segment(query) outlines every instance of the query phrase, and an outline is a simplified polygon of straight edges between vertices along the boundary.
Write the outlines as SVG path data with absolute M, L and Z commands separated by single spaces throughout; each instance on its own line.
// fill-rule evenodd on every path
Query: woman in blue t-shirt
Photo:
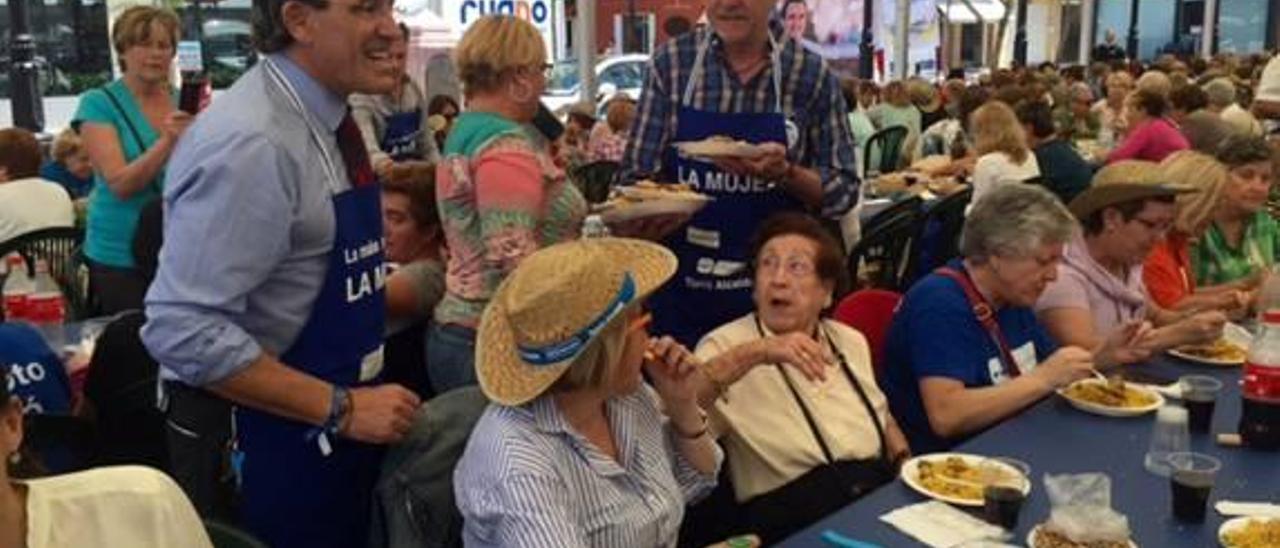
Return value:
M 978 201 L 968 215 L 960 243 L 962 258 L 919 281 L 906 295 L 887 334 L 884 390 L 914 452 L 920 454 L 944 450 L 973 434 L 995 424 L 1071 382 L 1089 376 L 1095 367 L 1144 360 L 1146 351 L 1128 346 L 1139 326 L 1129 326 L 1092 351 L 1076 347 L 1059 348 L 1039 324 L 1031 307 L 1056 275 L 1063 248 L 1077 227 L 1074 218 L 1055 196 L 1043 188 L 1030 185 L 1000 185 Z M 988 310 L 985 321 L 979 318 L 978 310 Z
M 81 98 L 71 124 L 81 135 L 94 169 L 94 187 L 89 197 L 85 252 L 89 262 L 91 286 L 95 287 L 104 315 L 141 307 L 147 284 L 136 272 L 131 246 L 139 214 L 144 205 L 161 196 L 164 167 L 175 144 L 191 120 L 191 116 L 176 109 L 170 75 L 178 38 L 179 20 L 171 10 L 136 5 L 124 11 L 112 27 L 112 41 L 119 58 L 122 77 L 102 87 L 88 91 Z

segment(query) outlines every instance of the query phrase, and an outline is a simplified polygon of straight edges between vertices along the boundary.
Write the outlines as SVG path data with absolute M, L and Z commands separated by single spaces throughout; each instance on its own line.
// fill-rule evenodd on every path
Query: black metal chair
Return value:
M 602 160 L 582 165 L 575 169 L 571 176 L 586 199 L 588 203 L 593 204 L 601 203 L 607 199 L 609 191 L 620 168 L 619 162 Z
M 918 196 L 911 196 L 892 203 L 892 204 L 877 213 L 862 223 L 862 227 L 865 231 L 876 225 L 884 222 L 884 220 L 894 217 L 905 211 L 912 211 L 919 212 L 923 206 L 924 200 Z
M 30 232 L 0 243 L 0 257 L 16 252 L 23 257 L 27 264 L 30 276 L 35 276 L 36 259 L 44 260 L 48 264 L 50 273 L 65 295 L 68 320 L 82 319 L 88 316 L 90 308 L 87 274 L 81 267 L 84 263 L 81 251 L 84 235 L 82 229 L 67 227 L 54 227 Z
M 902 277 L 906 270 L 909 249 L 918 232 L 917 226 L 921 219 L 918 197 L 915 208 L 896 205 L 876 215 L 867 225 L 860 240 L 849 254 L 847 266 L 850 279 L 855 289 L 877 288 L 898 291 L 903 290 Z
M 909 252 L 903 286 L 904 290 L 916 281 L 959 255 L 959 241 L 965 218 L 965 214 L 972 197 L 972 186 L 939 200 L 925 211 L 918 225 L 918 229 Z
M 214 548 L 268 548 L 266 544 L 245 531 L 225 523 L 213 520 L 204 520 L 204 526 Z
M 864 176 L 869 178 L 875 175 L 895 172 L 899 169 L 903 149 L 909 130 L 903 126 L 893 126 L 876 131 L 868 140 L 863 149 L 864 165 Z M 878 147 L 879 155 L 879 161 L 877 165 L 872 165 L 872 153 L 873 147 Z

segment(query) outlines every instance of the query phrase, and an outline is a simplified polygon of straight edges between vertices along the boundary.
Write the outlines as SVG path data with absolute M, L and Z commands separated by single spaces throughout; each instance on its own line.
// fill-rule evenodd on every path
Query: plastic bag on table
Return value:
M 1130 538 L 1130 530 L 1127 518 L 1111 508 L 1111 480 L 1107 475 L 1098 473 L 1083 474 L 1045 475 L 1044 482 L 1051 504 L 1050 519 L 1045 523 L 1046 528 L 1062 535 L 1077 543 L 1106 541 L 1127 543 Z

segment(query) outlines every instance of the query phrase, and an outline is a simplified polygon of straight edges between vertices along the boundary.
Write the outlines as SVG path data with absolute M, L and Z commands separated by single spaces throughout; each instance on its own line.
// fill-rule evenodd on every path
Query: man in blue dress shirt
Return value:
M 385 93 L 399 81 L 389 46 L 398 35 L 390 0 L 254 0 L 254 41 L 263 59 L 205 111 L 184 136 L 170 160 L 165 198 L 164 240 L 157 277 L 147 296 L 143 342 L 162 367 L 169 400 L 170 437 L 175 463 L 182 463 L 188 449 L 218 435 L 217 415 L 191 410 L 220 396 L 236 406 L 234 417 L 237 468 L 241 484 L 241 523 L 272 547 L 358 546 L 365 542 L 372 486 L 377 474 L 381 445 L 402 439 L 420 401 L 402 386 L 381 384 L 384 268 L 379 197 L 365 149 L 345 101 L 350 93 Z M 216 462 L 217 452 L 202 457 Z

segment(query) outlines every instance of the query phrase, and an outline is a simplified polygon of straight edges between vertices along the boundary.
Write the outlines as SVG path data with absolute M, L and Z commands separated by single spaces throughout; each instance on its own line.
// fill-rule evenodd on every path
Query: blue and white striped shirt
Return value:
M 779 102 L 784 112 L 800 129 L 798 152 L 790 155 L 789 160 L 818 172 L 823 184 L 822 217 L 836 218 L 854 206 L 858 194 L 855 148 L 847 117 L 848 113 L 837 79 L 822 58 L 786 36 L 777 22 L 771 22 L 771 31 L 779 44 L 778 66 L 767 67 L 746 84 L 742 84 L 725 63 L 722 42 L 713 35 L 689 107 L 707 111 L 726 113 L 735 112 L 753 113 L 774 112 Z M 622 163 L 621 181 L 628 182 L 658 175 L 662 170 L 663 155 L 675 136 L 679 108 L 693 70 L 698 48 L 712 29 L 705 28 L 670 40 L 655 52 L 650 63 Z M 781 101 L 776 98 L 773 71 L 780 71 Z
M 467 547 L 662 547 L 675 546 L 686 503 L 708 493 L 715 486 L 716 474 L 702 475 L 678 452 L 676 435 L 666 422 L 651 391 L 646 387 L 608 401 L 607 412 L 621 464 L 603 453 L 571 428 L 549 394 L 520 407 L 490 406 L 475 427 L 454 475 L 455 496 L 465 521 L 463 538 Z M 717 451 L 717 468 L 724 457 Z

